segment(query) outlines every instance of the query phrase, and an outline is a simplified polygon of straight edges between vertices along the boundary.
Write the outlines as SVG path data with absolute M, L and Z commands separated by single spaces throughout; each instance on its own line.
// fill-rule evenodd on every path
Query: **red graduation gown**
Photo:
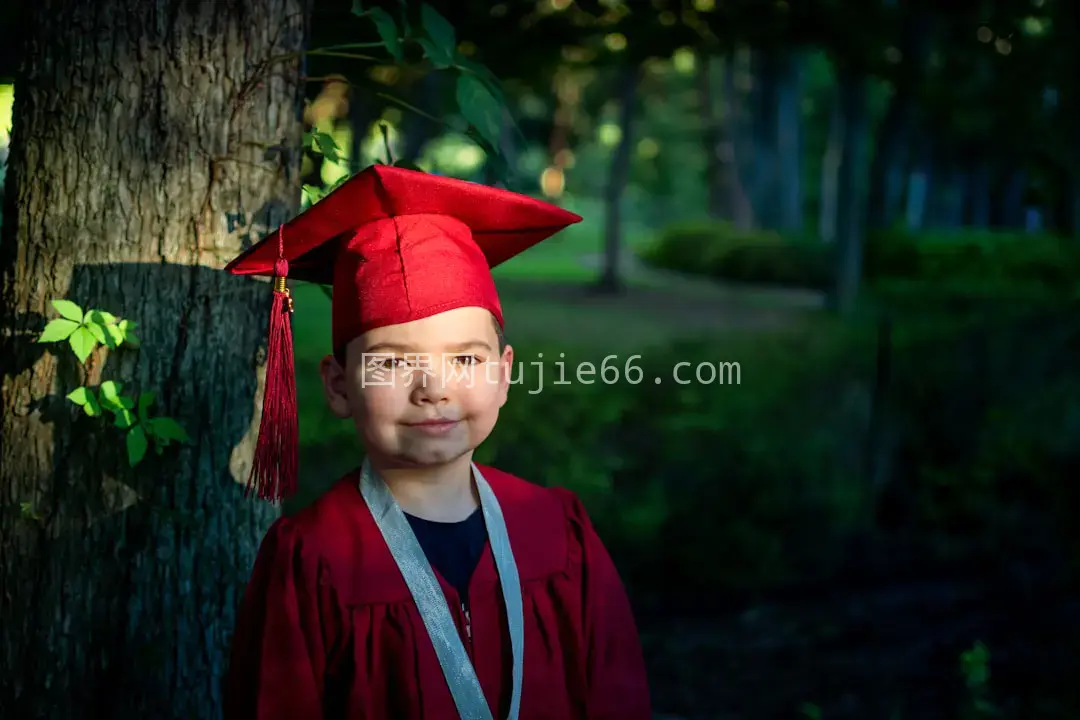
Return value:
M 322 717 L 355 720 L 455 720 L 458 715 L 434 650 L 411 595 L 358 489 L 358 472 L 346 476 L 314 504 L 294 516 L 277 520 L 264 539 L 239 613 L 225 690 L 225 717 L 231 720 L 291 720 Z M 616 570 L 577 497 L 565 489 L 540 487 L 489 467 L 480 466 L 502 507 L 523 587 L 525 651 L 520 720 L 649 720 L 651 712 L 642 652 L 630 605 Z M 488 544 L 469 584 L 470 634 L 456 592 L 442 577 L 438 577 L 496 720 L 506 718 L 511 692 L 511 658 L 505 611 L 491 549 Z

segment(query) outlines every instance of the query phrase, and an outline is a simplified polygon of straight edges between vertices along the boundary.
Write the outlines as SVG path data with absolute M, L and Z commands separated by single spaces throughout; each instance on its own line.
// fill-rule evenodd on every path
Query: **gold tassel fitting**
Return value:
M 294 311 L 293 299 L 290 291 L 286 284 L 286 278 L 282 276 L 275 276 L 274 281 L 274 292 L 284 294 L 288 312 L 291 313 Z

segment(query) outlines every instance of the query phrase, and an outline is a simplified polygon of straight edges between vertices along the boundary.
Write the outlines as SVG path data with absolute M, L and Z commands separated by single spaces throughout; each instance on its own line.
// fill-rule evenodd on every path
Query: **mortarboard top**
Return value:
M 577 214 L 527 196 L 474 183 L 386 165 L 377 165 L 367 168 L 281 228 L 280 233 L 264 239 L 227 265 L 226 270 L 234 274 L 274 276 L 279 252 L 288 263 L 288 275 L 296 279 L 333 286 L 333 341 L 335 350 L 373 327 L 402 323 L 456 307 L 475 305 L 489 308 L 502 324 L 502 315 L 489 270 L 581 219 Z
M 231 274 L 275 277 L 262 425 L 250 482 L 258 485 L 260 497 L 280 499 L 295 489 L 297 430 L 289 296 L 284 277 L 332 285 L 332 332 L 335 351 L 370 329 L 412 321 L 460 307 L 486 307 L 502 326 L 503 319 L 491 269 L 574 223 L 582 217 L 551 204 L 524 195 L 469 182 L 386 165 L 369 167 L 226 265 Z

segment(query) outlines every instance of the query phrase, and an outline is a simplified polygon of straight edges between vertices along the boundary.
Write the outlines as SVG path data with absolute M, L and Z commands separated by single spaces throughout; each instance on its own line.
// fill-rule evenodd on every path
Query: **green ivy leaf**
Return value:
M 107 334 L 105 328 L 108 327 L 91 321 L 89 321 L 84 326 L 94 337 L 98 343 L 108 346 L 111 341 L 111 337 Z
M 66 396 L 73 403 L 83 408 L 84 412 L 91 417 L 95 417 L 101 415 L 101 408 L 92 389 L 85 387 L 78 387 Z
M 150 420 L 149 424 L 153 435 L 166 441 L 175 441 L 183 443 L 189 443 L 190 439 L 184 428 L 175 420 L 169 417 L 159 417 Z
M 503 107 L 485 85 L 476 76 L 469 74 L 461 74 L 458 79 L 456 87 L 456 99 L 460 110 L 467 121 L 494 148 L 498 147 L 502 130 Z
M 80 406 L 87 404 L 87 397 L 92 391 L 85 387 L 78 387 L 66 396 L 70 401 Z
M 98 342 L 93 333 L 85 327 L 80 326 L 70 335 L 68 339 L 70 346 L 81 364 L 86 360 L 97 346 Z
M 37 342 L 41 343 L 58 342 L 69 338 L 75 330 L 80 327 L 79 323 L 68 319 L 60 318 L 51 321 L 47 324 Z
M 432 41 L 425 37 L 417 38 L 417 43 L 421 46 L 424 51 L 424 57 L 430 60 L 435 68 L 440 69 L 450 68 L 450 64 L 445 61 L 442 53 Z
M 333 163 L 338 163 L 340 160 L 340 151 L 334 139 L 330 134 L 320 132 L 316 134 L 316 142 L 318 147 L 318 151 L 328 160 Z
M 131 467 L 136 466 L 145 456 L 148 445 L 148 441 L 146 435 L 141 426 L 136 425 L 129 430 L 126 437 L 126 444 L 129 463 Z
M 96 397 L 92 391 L 90 391 L 87 398 L 87 403 L 83 407 L 84 412 L 91 417 L 97 417 L 102 415 L 103 411 Z
M 118 323 L 118 318 L 110 313 L 99 310 L 92 310 L 87 313 L 86 318 L 91 322 L 103 325 L 112 325 Z
M 138 414 L 140 419 L 145 423 L 148 419 L 148 412 L 150 408 L 156 401 L 156 393 L 152 391 L 146 391 L 141 393 L 138 400 Z
M 304 202 L 308 205 L 314 205 L 320 200 L 321 200 L 324 194 L 322 188 L 315 186 L 305 184 L 302 188 L 302 194 Z
M 387 50 L 398 63 L 402 63 L 404 58 L 403 47 L 398 32 L 397 26 L 392 16 L 380 7 L 371 8 L 368 12 L 374 23 L 378 34 Z
M 59 312 L 61 316 L 67 319 L 81 324 L 84 318 L 84 314 L 81 308 L 73 302 L 63 299 L 52 300 L 53 307 Z
M 104 329 L 107 341 L 107 346 L 111 348 L 119 347 L 124 341 L 124 333 L 118 325 L 105 325 Z
M 102 401 L 107 407 L 122 407 L 119 399 L 122 388 L 122 384 L 110 380 L 102 383 L 99 389 Z
M 112 408 L 115 417 L 114 421 L 114 425 L 121 429 L 129 428 L 136 424 L 136 416 L 127 408 L 121 406 Z
M 455 30 L 449 22 L 429 4 L 425 3 L 421 5 L 421 23 L 430 43 L 421 43 L 428 57 L 436 67 L 445 68 L 452 65 L 457 54 L 456 50 L 457 44 Z
M 134 416 L 130 411 L 135 407 L 135 401 L 129 396 L 120 394 L 122 386 L 114 381 L 107 381 L 100 386 L 101 403 L 104 408 L 117 415 L 117 427 L 128 427 L 134 420 Z
M 480 82 L 485 86 L 500 105 L 505 109 L 508 105 L 501 83 L 491 70 L 482 64 L 459 56 L 455 61 L 455 66 L 463 72 L 475 75 Z M 504 130 L 508 129 L 513 132 L 518 142 L 525 143 L 526 139 L 523 132 L 510 114 L 503 112 L 501 119 L 501 123 Z
M 121 320 L 117 326 L 122 338 L 122 343 L 134 348 L 138 348 L 141 344 L 133 331 L 137 323 L 127 320 Z
M 501 84 L 495 75 L 485 65 L 460 56 L 454 60 L 454 66 L 466 73 L 474 75 L 485 85 L 492 94 L 501 104 L 505 105 L 505 97 L 502 90 Z

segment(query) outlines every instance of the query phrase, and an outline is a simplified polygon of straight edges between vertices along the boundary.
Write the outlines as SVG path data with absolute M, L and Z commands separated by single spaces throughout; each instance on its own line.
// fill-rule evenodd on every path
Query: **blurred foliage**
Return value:
M 864 270 L 867 282 L 889 285 L 901 280 L 975 289 L 982 286 L 987 293 L 1011 297 L 1024 290 L 1069 297 L 1080 290 L 1080 246 L 1070 239 L 1051 235 L 973 230 L 912 233 L 900 229 L 870 233 L 865 251 Z M 644 261 L 659 268 L 703 275 L 719 280 L 825 289 L 831 280 L 833 247 L 814 240 L 784 238 L 774 231 L 740 230 L 725 222 L 702 222 L 670 226 L 639 252 Z
M 707 221 L 674 225 L 659 234 L 654 242 L 638 253 L 647 263 L 660 268 L 703 275 L 718 279 L 740 282 L 753 282 L 786 286 L 824 288 L 829 281 L 831 270 L 829 247 L 820 243 L 786 239 L 777 232 L 765 230 L 741 230 L 726 222 Z
M 540 483 L 568 486 L 582 494 L 602 533 L 643 602 L 660 593 L 669 610 L 703 596 L 730 597 L 830 578 L 853 569 L 881 542 L 902 542 L 929 565 L 1050 563 L 1056 572 L 1071 562 L 1080 571 L 1080 537 L 1072 521 L 1080 496 L 1072 482 L 1080 455 L 1080 376 L 1073 359 L 1080 348 L 1080 316 L 1034 301 L 1004 315 L 976 303 L 947 321 L 918 307 L 891 306 L 896 318 L 891 337 L 891 377 L 885 398 L 875 398 L 875 355 L 882 339 L 877 324 L 866 320 L 849 327 L 826 320 L 771 337 L 757 334 L 655 349 L 629 361 L 643 371 L 640 385 L 627 380 L 627 355 L 607 361 L 620 369 L 618 381 L 583 384 L 572 374 L 580 361 L 602 362 L 595 353 L 567 351 L 562 365 L 523 363 L 494 433 L 477 451 L 476 459 Z M 672 368 L 686 361 L 680 377 L 691 378 L 697 363 L 738 362 L 742 368 L 739 384 L 675 384 Z M 338 422 L 336 435 L 323 434 L 308 454 L 323 457 L 351 442 L 352 426 Z M 879 554 L 874 573 L 902 573 L 900 555 Z M 879 456 L 885 482 L 866 469 L 867 456 Z M 890 440 L 879 449 L 873 426 L 887 427 Z M 1036 349 L 1028 340 L 1035 332 L 1042 340 Z

